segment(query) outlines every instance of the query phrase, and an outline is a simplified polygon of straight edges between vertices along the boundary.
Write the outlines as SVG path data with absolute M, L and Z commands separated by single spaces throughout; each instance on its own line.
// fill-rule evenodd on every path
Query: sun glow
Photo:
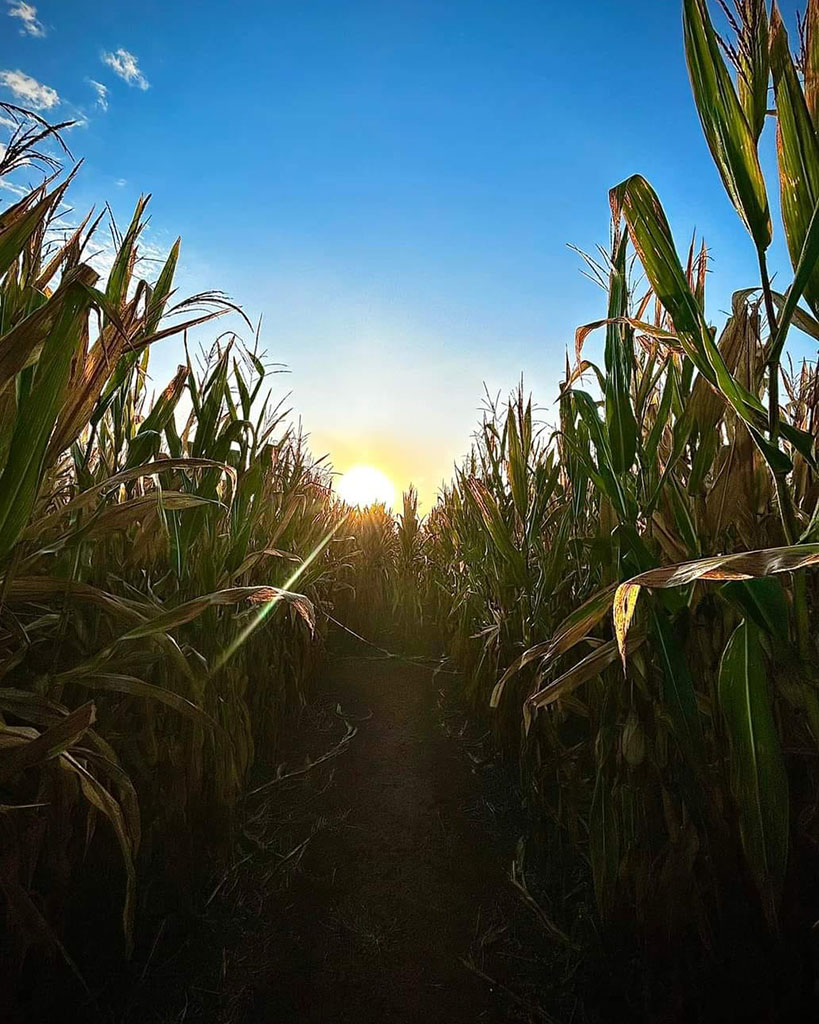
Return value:
M 337 486 L 337 492 L 344 501 L 353 506 L 363 507 L 374 504 L 382 503 L 389 507 L 394 505 L 396 496 L 393 484 L 381 470 L 369 465 L 357 465 L 348 470 L 340 479 Z

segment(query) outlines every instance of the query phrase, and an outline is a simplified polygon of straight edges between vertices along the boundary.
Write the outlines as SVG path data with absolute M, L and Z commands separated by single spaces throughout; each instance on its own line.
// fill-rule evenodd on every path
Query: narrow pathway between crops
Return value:
M 256 786 L 280 779 L 249 798 L 232 863 L 215 882 L 206 906 L 187 921 L 166 926 L 162 920 L 142 982 L 131 996 L 123 1024 L 438 1024 L 535 1024 L 579 1020 L 575 993 L 578 965 L 561 945 L 549 940 L 533 909 L 509 880 L 510 869 L 524 824 L 507 773 L 487 753 L 477 728 L 456 708 L 440 700 L 441 680 L 428 668 L 358 653 L 330 655 L 316 687 L 316 696 L 281 740 L 283 763 L 261 771 Z M 338 755 L 328 758 L 349 727 L 358 730 Z
M 504 903 L 517 901 L 507 879 L 517 834 L 500 839 L 487 825 L 485 794 L 464 750 L 444 733 L 432 671 L 395 661 L 357 658 L 337 662 L 328 670 L 331 693 L 358 731 L 346 751 L 334 761 L 333 777 L 314 806 L 323 824 L 303 854 L 300 872 L 287 893 L 276 928 L 276 954 L 268 977 L 254 979 L 256 988 L 244 1019 L 261 1022 L 447 1022 L 508 1021 L 511 1001 L 464 964 L 504 916 Z

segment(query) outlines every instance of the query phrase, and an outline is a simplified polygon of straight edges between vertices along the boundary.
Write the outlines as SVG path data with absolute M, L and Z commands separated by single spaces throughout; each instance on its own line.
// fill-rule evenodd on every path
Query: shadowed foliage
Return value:
M 471 453 L 424 524 L 431 620 L 445 625 L 448 652 L 463 672 L 465 695 L 479 708 L 491 705 L 493 730 L 504 751 L 518 757 L 532 815 L 552 831 L 546 860 L 568 847 L 588 862 L 601 922 L 654 938 L 656 949 L 689 937 L 704 950 L 718 950 L 737 929 L 806 930 L 811 911 L 783 901 L 784 890 L 813 892 L 808 879 L 816 867 L 819 725 L 816 630 L 819 492 L 815 445 L 819 391 L 815 365 L 782 363 L 791 326 L 819 339 L 813 282 L 819 249 L 816 86 L 819 4 L 811 0 L 805 19 L 805 52 L 792 56 L 778 8 L 745 1 L 728 11 L 734 39 L 719 40 L 705 0 L 684 0 L 685 49 L 695 102 L 720 177 L 758 256 L 760 281 L 740 282 L 727 322 L 717 331 L 706 316 L 707 248 L 679 254 L 659 198 L 645 178 L 635 174 L 611 191 L 611 246 L 587 266 L 608 294 L 605 316 L 577 330 L 574 367 L 567 364 L 555 428 L 539 430 L 523 392 L 488 408 Z M 794 269 L 792 281 L 771 289 L 766 262 L 771 226 L 766 184 L 756 152 L 766 113 L 777 140 L 783 224 Z M 587 340 L 597 329 L 605 332 L 602 366 L 585 355 Z M 585 921 L 564 924 L 577 941 L 597 941 Z M 772 83 L 776 109 L 767 111 L 768 82 Z

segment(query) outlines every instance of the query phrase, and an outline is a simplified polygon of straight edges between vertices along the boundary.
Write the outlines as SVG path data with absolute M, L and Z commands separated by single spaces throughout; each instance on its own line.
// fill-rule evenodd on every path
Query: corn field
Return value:
M 495 740 L 518 762 L 531 815 L 547 838 L 544 860 L 580 859 L 589 866 L 597 918 L 605 927 L 629 929 L 653 950 L 687 938 L 713 953 L 743 930 L 806 933 L 818 915 L 812 882 L 819 840 L 819 676 L 817 672 L 817 577 L 808 568 L 819 561 L 819 484 L 816 443 L 819 378 L 815 364 L 791 365 L 785 346 L 792 326 L 819 340 L 819 3 L 810 2 L 795 52 L 775 6 L 769 17 L 763 0 L 746 0 L 727 10 L 735 41 L 718 39 L 705 0 L 684 0 L 685 56 L 702 129 L 728 197 L 745 226 L 759 264 L 759 281 L 738 281 L 730 315 L 719 331 L 705 317 L 708 248 L 677 249 L 659 197 L 639 174 L 611 189 L 611 247 L 585 261 L 608 297 L 596 320 L 579 327 L 560 393 L 555 429 L 541 428 L 523 392 L 488 408 L 472 451 L 426 521 L 423 555 L 433 619 L 445 623 L 447 650 L 463 674 L 464 694 L 476 708 L 490 708 Z M 766 121 L 775 121 L 782 225 L 792 263 L 792 280 L 773 290 L 766 258 L 774 229 L 757 147 Z M 595 928 L 578 918 L 560 922 L 571 941 L 591 942 Z M 587 338 L 598 330 L 605 340 L 602 366 L 587 357 Z
M 0 214 L 0 711 L 0 880 L 6 973 L 17 974 L 32 951 L 73 961 L 60 936 L 78 909 L 75 897 L 88 862 L 107 857 L 106 882 L 119 905 L 121 951 L 130 953 L 146 878 L 190 894 L 230 846 L 232 818 L 259 751 L 270 761 L 286 714 L 302 703 L 325 628 L 321 610 L 343 562 L 335 537 L 344 515 L 331 493 L 329 474 L 313 460 L 270 396 L 270 370 L 257 348 L 244 348 L 233 334 L 224 335 L 198 360 L 190 355 L 161 393 L 150 397 L 149 356 L 153 345 L 213 321 L 234 308 L 222 294 L 206 292 L 180 301 L 173 286 L 180 245 L 176 242 L 152 284 L 141 276 L 140 244 L 148 200 L 141 198 L 125 233 L 112 230 L 116 254 L 104 282 L 87 259 L 104 224 L 90 215 L 64 238 L 53 225 L 71 181 L 50 173 L 43 183 Z M 18 124 L 0 164 L 0 175 L 38 163 L 51 173 L 56 130 L 12 106 L 4 112 Z
M 360 509 L 349 509 L 344 529 L 351 541 L 344 569 L 338 574 L 335 597 L 337 610 L 346 624 L 357 629 L 381 631 L 388 627 L 400 644 L 411 646 L 418 643 L 426 606 L 427 582 L 424 554 L 425 533 L 418 507 L 418 493 L 412 485 L 402 496 L 402 510 L 396 514 L 382 504 L 376 504 Z
M 14 938 L 2 967 L 14 976 L 34 951 L 74 962 L 62 939 L 90 849 L 112 857 L 123 954 L 132 949 L 145 878 L 191 887 L 229 847 L 235 814 L 254 765 L 270 757 L 289 714 L 304 701 L 331 613 L 358 631 L 384 619 L 404 642 L 431 628 L 458 674 L 455 689 L 490 724 L 495 745 L 519 774 L 537 856 L 545 865 L 584 865 L 594 901 L 587 914 L 571 916 L 571 899 L 555 910 L 557 940 L 575 951 L 627 932 L 647 951 L 687 942 L 717 956 L 742 932 L 806 944 L 819 909 L 813 876 L 819 866 L 819 590 L 819 469 L 816 444 L 819 390 L 816 364 L 788 356 L 792 328 L 819 342 L 819 0 L 810 0 L 795 43 L 765 0 L 740 0 L 725 10 L 732 38 L 718 37 L 706 0 L 683 0 L 684 45 L 694 101 L 716 169 L 757 258 L 758 280 L 736 282 L 730 316 L 716 329 L 705 314 L 710 255 L 706 245 L 678 250 L 659 196 L 639 173 L 611 189 L 610 247 L 584 259 L 607 300 L 576 333 L 552 428 L 544 426 L 521 387 L 506 404 L 489 403 L 470 453 L 423 521 L 411 488 L 397 516 L 382 506 L 350 511 L 334 498 L 329 470 L 315 461 L 269 395 L 270 371 L 259 351 L 223 334 L 198 360 L 190 355 L 161 394 L 150 398 L 150 347 L 237 312 L 221 293 L 175 296 L 176 243 L 152 284 L 139 275 L 147 199 L 140 200 L 104 281 L 87 258 L 104 218 L 90 216 L 60 240 L 52 225 L 73 178 L 56 176 L 40 149 L 56 129 L 9 106 L 20 125 L 0 162 L 0 175 L 39 161 L 49 173 L 43 183 L 0 214 L 0 862 L 3 927 Z M 769 198 L 776 186 L 792 274 L 775 289 L 767 262 L 775 224 Z M 764 176 L 758 149 L 765 128 L 776 133 L 778 183 Z M 599 366 L 588 355 L 596 331 L 605 343 Z

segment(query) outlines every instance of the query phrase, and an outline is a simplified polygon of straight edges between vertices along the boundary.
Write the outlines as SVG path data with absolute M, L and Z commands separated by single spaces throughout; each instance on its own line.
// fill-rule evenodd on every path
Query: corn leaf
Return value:
M 634 358 L 631 327 L 616 321 L 627 315 L 629 301 L 626 262 L 627 234 L 624 232 L 616 238 L 612 255 L 609 285 L 609 302 L 605 352 L 606 381 L 605 392 L 606 426 L 610 442 L 612 472 L 618 476 L 626 473 L 631 469 L 636 453 L 638 430 L 631 402 L 632 365 Z
M 46 731 L 25 743 L 17 745 L 0 757 L 0 778 L 6 779 L 18 772 L 52 759 L 64 753 L 79 740 L 95 721 L 96 711 L 93 703 L 89 702 L 49 727 Z
M 722 656 L 718 688 L 720 708 L 727 730 L 730 747 L 732 791 L 736 802 L 743 849 L 750 869 L 760 893 L 768 921 L 775 926 L 788 853 L 789 811 L 788 782 L 782 753 L 773 717 L 763 652 L 756 626 L 745 620 L 733 633 Z
M 764 252 L 770 244 L 772 231 L 766 188 L 757 153 L 755 136 L 751 129 L 720 51 L 718 40 L 709 16 L 706 0 L 684 0 L 683 19 L 686 58 L 695 102 L 707 142 L 729 197 L 749 231 L 759 252 Z M 767 90 L 767 75 L 762 86 L 760 81 L 753 83 L 753 89 Z
M 90 301 L 84 287 L 79 282 L 69 286 L 63 305 L 52 330 L 44 344 L 33 377 L 30 394 L 19 410 L 5 466 L 0 479 L 0 559 L 8 553 L 28 523 L 38 490 L 47 447 L 67 386 L 73 357 L 83 337 Z
M 783 573 L 796 571 L 819 564 L 819 544 L 804 544 L 757 550 L 729 555 L 704 558 L 650 570 L 632 578 L 618 586 L 614 600 L 615 612 L 615 626 L 621 657 L 625 649 L 625 643 L 641 588 L 671 588 L 685 586 L 698 580 L 717 581 L 748 580 Z
M 759 400 L 735 380 L 725 363 L 697 300 L 690 287 L 676 251 L 668 222 L 658 197 L 648 182 L 638 174 L 612 189 L 610 199 L 615 219 L 625 216 L 630 236 L 649 280 L 659 300 L 670 315 L 680 342 L 695 367 L 724 397 L 745 421 L 761 427 L 765 425 L 765 412 Z

